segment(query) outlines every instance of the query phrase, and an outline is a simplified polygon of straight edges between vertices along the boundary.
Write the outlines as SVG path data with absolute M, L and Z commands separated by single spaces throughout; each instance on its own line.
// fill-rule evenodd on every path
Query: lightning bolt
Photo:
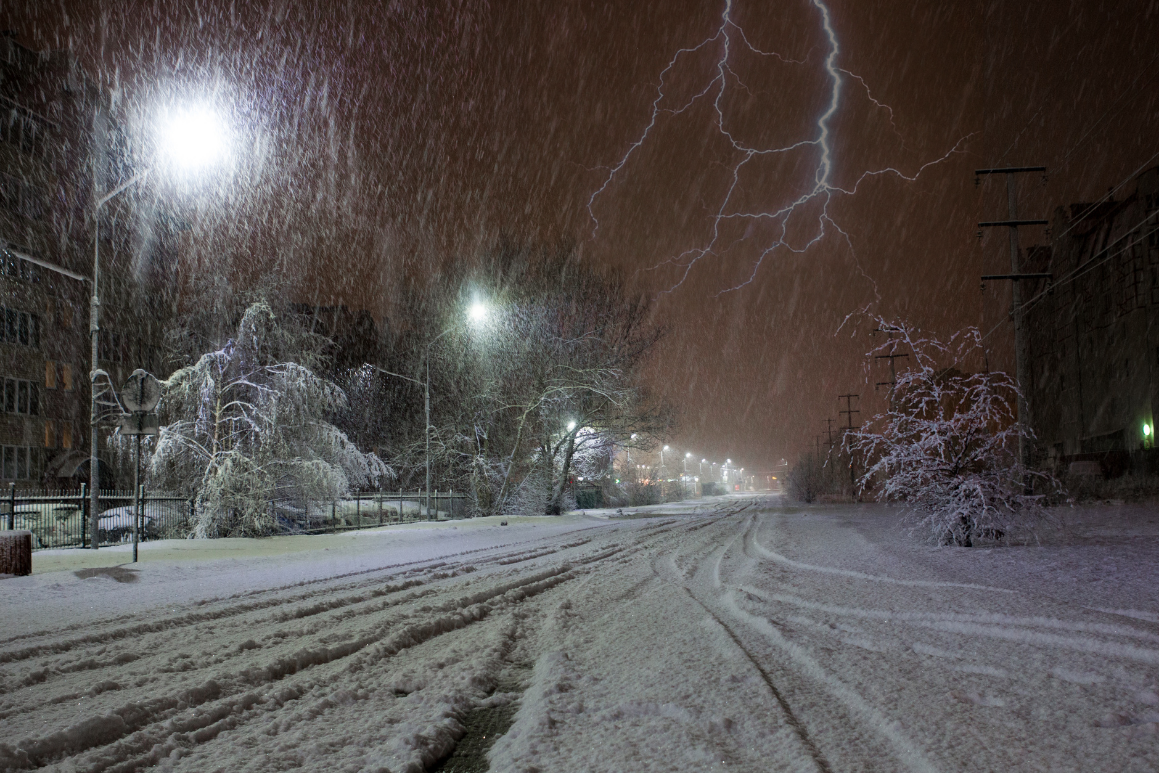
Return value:
M 828 99 L 811 135 L 784 147 L 756 147 L 745 143 L 730 130 L 722 104 L 732 83 L 752 94 L 731 65 L 734 48 L 790 64 L 806 65 L 810 59 L 794 60 L 772 51 L 763 51 L 750 42 L 742 28 L 732 20 L 733 0 L 726 0 L 720 23 L 713 35 L 690 47 L 679 49 L 661 72 L 647 125 L 615 165 L 605 168 L 605 178 L 589 198 L 587 208 L 592 224 L 592 237 L 596 239 L 600 226 L 594 206 L 649 138 L 664 116 L 678 116 L 712 94 L 713 127 L 731 146 L 737 155 L 729 170 L 729 184 L 712 217 L 712 226 L 706 241 L 649 268 L 654 271 L 670 265 L 677 268 L 679 277 L 664 293 L 678 289 L 698 262 L 707 257 L 720 257 L 741 242 L 751 240 L 747 235 L 726 243 L 721 226 L 732 221 L 772 222 L 774 235 L 758 245 L 758 254 L 747 279 L 717 294 L 736 291 L 752 282 L 766 258 L 780 249 L 803 254 L 833 232 L 845 242 L 862 275 L 872 283 L 877 297 L 877 286 L 858 262 L 849 233 L 840 227 L 830 215 L 830 205 L 837 196 L 854 196 L 864 179 L 891 174 L 912 182 L 928 167 L 940 163 L 958 151 L 966 136 L 941 157 L 925 163 L 910 176 L 892 167 L 864 171 L 850 188 L 837 187 L 832 181 L 834 166 L 831 123 L 840 110 L 845 75 L 859 83 L 875 108 L 887 112 L 892 128 L 901 141 L 892 108 L 874 98 L 865 79 L 837 65 L 841 50 L 828 7 L 823 0 L 808 0 L 818 15 L 826 43 L 826 53 L 823 65 L 828 84 Z M 733 205 L 740 189 L 742 172 L 752 161 L 809 148 L 817 151 L 812 181 L 804 193 L 780 205 L 756 211 L 742 210 Z M 708 82 L 683 105 L 665 108 L 667 80 L 680 60 L 717 44 L 721 49 Z M 812 226 L 804 242 L 790 243 L 789 222 L 794 214 L 814 205 L 820 205 L 816 228 Z

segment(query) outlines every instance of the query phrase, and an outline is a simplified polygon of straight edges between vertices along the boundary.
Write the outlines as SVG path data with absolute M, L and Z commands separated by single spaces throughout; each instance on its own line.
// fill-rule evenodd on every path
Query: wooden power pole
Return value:
M 847 407 L 845 411 L 839 411 L 840 414 L 846 414 L 848 423 L 847 430 L 847 449 L 850 455 L 850 475 L 853 494 L 856 486 L 853 451 L 850 445 L 849 435 L 855 427 L 852 422 L 852 414 L 861 412 L 857 409 L 852 409 L 851 400 L 859 398 L 859 394 L 847 394 L 845 395 L 840 395 L 839 399 L 845 399 L 847 403 Z
M 976 169 L 976 183 L 981 175 L 1002 174 L 1006 176 L 1008 207 L 1008 220 L 979 222 L 979 228 L 1008 227 L 1011 274 L 981 276 L 982 281 L 997 280 L 1010 280 L 1012 284 L 1012 317 L 1014 325 L 1016 365 L 1016 380 L 1019 391 L 1018 402 L 1018 422 L 1030 430 L 1032 421 L 1032 408 L 1029 398 L 1029 393 L 1032 386 L 1030 349 L 1020 281 L 1026 279 L 1051 279 L 1051 275 L 1042 273 L 1021 273 L 1019 251 L 1019 226 L 1047 226 L 1048 220 L 1019 219 L 1017 211 L 1016 174 L 1039 172 L 1046 175 L 1046 166 Z M 1019 440 L 1019 460 L 1025 468 L 1030 467 L 1031 445 L 1021 433 Z

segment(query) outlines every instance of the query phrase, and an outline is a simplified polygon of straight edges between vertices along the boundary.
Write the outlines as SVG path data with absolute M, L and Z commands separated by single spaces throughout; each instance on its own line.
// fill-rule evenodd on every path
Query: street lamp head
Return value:
M 576 425 L 576 421 L 569 421 L 567 425 L 567 430 L 570 432 L 575 429 Z
M 635 440 L 637 437 L 637 433 L 632 433 L 630 437 L 631 440 Z
M 192 171 L 209 165 L 220 159 L 225 153 L 227 144 L 222 119 L 209 107 L 191 107 L 179 110 L 167 116 L 161 131 L 161 148 L 172 164 L 182 171 Z
M 707 459 L 702 458 L 701 463 L 707 463 Z
M 731 459 L 727 459 L 726 462 L 726 464 L 732 464 Z
M 488 307 L 482 302 L 476 301 L 469 307 L 468 314 L 470 320 L 475 323 L 481 323 L 486 320 L 488 313 Z
M 668 451 L 670 446 L 666 445 L 662 447 L 664 451 Z
M 685 454 L 686 458 L 690 458 L 694 455 L 691 454 L 691 452 L 688 452 Z

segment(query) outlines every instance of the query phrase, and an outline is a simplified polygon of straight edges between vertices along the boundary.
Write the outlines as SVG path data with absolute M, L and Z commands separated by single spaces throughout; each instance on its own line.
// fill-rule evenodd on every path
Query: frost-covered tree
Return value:
M 904 502 L 915 528 L 940 544 L 968 546 L 979 537 L 997 538 L 1022 530 L 1031 530 L 1046 517 L 1042 496 L 1030 493 L 1032 481 L 1044 486 L 1059 486 L 1049 475 L 1025 469 L 1018 460 L 1017 448 L 1021 437 L 1031 439 L 1031 430 L 1016 421 L 1013 405 L 1018 393 L 1013 378 L 1002 372 L 965 372 L 959 368 L 974 360 L 983 361 L 979 331 L 970 327 L 944 343 L 910 326 L 877 319 L 878 327 L 895 335 L 872 351 L 870 356 L 909 352 L 912 366 L 898 376 L 888 410 L 851 435 L 852 448 L 865 459 L 865 472 L 860 481 L 861 490 L 874 489 L 879 500 Z
M 202 355 L 195 363 L 179 370 L 163 383 L 162 428 L 149 467 L 154 483 L 196 497 L 196 536 L 204 537 L 270 534 L 275 524 L 270 501 L 280 492 L 292 491 L 298 498 L 331 499 L 345 494 L 352 485 L 368 485 L 391 472 L 375 454 L 362 452 L 327 419 L 345 406 L 346 396 L 339 387 L 291 359 L 293 347 L 290 335 L 281 329 L 268 303 L 256 302 L 245 311 L 235 335 L 221 349 Z

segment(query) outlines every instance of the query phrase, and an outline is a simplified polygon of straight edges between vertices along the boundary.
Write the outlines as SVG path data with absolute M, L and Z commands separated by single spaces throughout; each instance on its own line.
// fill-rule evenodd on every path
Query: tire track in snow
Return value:
M 176 720 L 185 733 L 214 734 L 207 729 L 224 718 L 214 706 L 229 706 L 227 713 L 247 710 L 253 701 L 241 688 L 272 684 L 314 666 L 341 660 L 368 648 L 378 657 L 390 656 L 400 648 L 389 641 L 385 649 L 374 644 L 385 634 L 380 631 L 367 634 L 350 642 L 304 649 L 259 668 L 250 668 L 241 673 L 225 674 L 174 694 L 155 699 L 143 707 L 140 701 L 115 707 L 94 719 L 70 726 L 45 738 L 28 738 L 16 744 L 0 746 L 0 759 L 15 769 L 22 769 L 21 759 L 30 764 L 54 757 L 64 749 L 74 753 L 88 746 L 95 732 L 105 745 L 112 738 L 143 732 L 139 726 L 144 716 L 160 716 L 171 725 Z M 410 623 L 401 636 L 410 638 L 407 646 L 415 646 L 447 631 L 460 628 L 488 616 L 480 607 L 501 597 L 505 603 L 517 603 L 577 576 L 575 569 L 603 561 L 623 550 L 629 542 L 639 542 L 639 534 L 612 534 L 618 543 L 552 569 L 521 573 L 520 578 L 492 584 L 488 588 L 464 595 L 437 606 L 430 611 L 450 613 L 431 621 Z M 174 711 L 196 714 L 199 719 L 183 723 L 173 717 Z M 560 546 L 563 550 L 587 544 L 589 539 Z M 392 620 L 379 627 L 396 628 L 405 621 Z M 224 695 L 223 681 L 235 687 L 232 695 Z M 295 698 L 281 691 L 282 698 L 288 700 Z M 201 720 L 214 719 L 208 724 Z
M 685 576 L 676 565 L 677 554 L 671 553 L 662 559 L 670 565 L 673 578 L 687 597 L 708 615 L 726 634 L 762 679 L 782 712 L 788 725 L 804 748 L 806 753 L 820 771 L 831 773 L 832 769 L 828 761 L 810 735 L 782 692 L 775 683 L 772 677 L 729 625 L 707 605 L 698 598 L 688 586 Z M 661 573 L 657 568 L 658 558 L 652 562 L 652 570 L 657 577 L 661 577 Z M 736 536 L 716 552 L 723 554 L 734 541 Z M 730 515 L 738 513 L 747 508 L 741 508 Z
M 44 643 L 29 643 L 59 635 L 61 629 L 51 629 L 28 633 L 0 641 L 0 647 L 24 640 L 26 646 L 16 650 L 0 651 L 0 665 L 42 656 L 47 653 L 66 653 L 79 647 L 100 645 L 139 636 L 212 621 L 222 621 L 231 617 L 301 602 L 319 596 L 332 597 L 337 592 L 351 593 L 349 602 L 331 598 L 317 606 L 315 614 L 396 592 L 399 586 L 387 585 L 388 590 L 363 592 L 359 589 L 376 586 L 381 580 L 365 580 L 340 586 L 316 588 L 287 597 L 276 594 L 308 585 L 327 584 L 350 577 L 386 572 L 398 575 L 401 568 L 414 567 L 406 572 L 430 573 L 450 566 L 449 572 L 455 572 L 457 567 L 473 565 L 477 568 L 491 564 L 515 563 L 587 544 L 589 538 L 564 544 L 547 551 L 537 548 L 504 553 L 467 564 L 443 560 L 488 551 L 502 551 L 511 545 L 496 546 L 465 551 L 440 558 L 401 563 L 288 585 L 252 591 L 228 597 L 194 602 L 192 606 L 226 605 L 221 608 L 197 612 L 189 612 L 145 622 L 134 622 L 153 612 L 138 613 L 106 621 L 97 632 Z M 271 597 L 241 604 L 231 603 L 235 600 L 263 595 Z M 427 583 L 423 581 L 406 580 L 399 584 L 414 587 Z M 455 575 L 431 576 L 430 581 L 445 579 Z M 530 542 L 540 542 L 553 537 L 542 537 Z M 538 556 L 518 557 L 540 551 Z M 582 530 L 608 528 L 602 525 Z
M 133 701 L 42 737 L 29 737 L 13 743 L 0 743 L 0 769 L 17 771 L 35 768 L 133 735 L 135 748 L 147 742 L 149 748 L 175 733 L 210 733 L 209 728 L 265 699 L 253 689 L 269 690 L 271 685 L 307 669 L 362 654 L 355 665 L 385 658 L 438 636 L 482 620 L 492 612 L 487 602 L 499 599 L 511 604 L 530 598 L 576 576 L 570 564 L 564 564 L 447 601 L 432 610 L 443 614 L 408 624 L 392 636 L 387 630 L 367 635 L 341 645 L 307 648 L 246 671 L 215 675 L 197 686 L 145 701 Z M 280 690 L 276 695 L 282 703 L 300 697 Z M 386 623 L 383 628 L 398 628 L 398 623 Z M 152 725 L 156 729 L 141 736 L 141 732 Z
M 336 587 L 337 581 L 380 573 L 427 572 L 455 563 L 447 560 L 483 553 L 508 550 L 515 546 L 526 546 L 554 539 L 551 535 L 517 542 L 471 549 L 429 558 L 390 564 L 276 586 L 256 589 L 232 595 L 188 602 L 188 606 L 199 607 L 230 604 L 226 611 L 190 613 L 144 624 L 148 626 L 165 625 L 171 627 L 186 624 L 193 624 L 285 604 L 320 595 L 332 594 L 337 590 L 353 590 L 379 580 L 363 580 Z M 14 650 L 10 648 L 14 643 L 56 636 L 70 631 L 70 627 L 41 629 L 0 639 L 0 664 L 38 655 L 48 646 L 67 646 L 66 642 L 49 645 L 37 645 Z M 134 613 L 101 621 L 98 625 L 111 627 L 126 626 L 127 636 L 149 631 L 132 622 L 156 612 L 151 610 L 142 613 Z M 478 560 L 478 564 L 485 565 L 497 558 L 507 558 L 539 549 L 532 547 L 522 547 L 517 550 Z M 105 641 L 100 633 L 67 639 L 74 646 Z M 605 523 L 573 530 L 570 534 L 609 529 Z M 236 601 L 262 596 L 272 597 L 251 602 L 248 606 L 237 606 Z M 577 542 L 555 546 L 560 550 L 588 543 L 592 537 Z M 294 595 L 278 595 L 297 591 Z M 113 633 L 112 638 L 124 638 Z
M 742 540 L 742 553 L 750 558 L 754 557 L 744 548 L 754 533 L 759 519 L 757 512 L 748 516 L 743 528 L 723 546 L 713 551 L 709 585 L 724 613 L 755 633 L 770 645 L 790 656 L 785 666 L 794 667 L 799 677 L 821 685 L 839 704 L 850 719 L 860 718 L 872 733 L 886 741 L 893 750 L 897 760 L 913 771 L 931 771 L 936 769 L 918 749 L 915 743 L 904 734 L 898 724 L 883 715 L 855 690 L 836 677 L 818 663 L 803 646 L 787 640 L 769 620 L 750 614 L 738 605 L 733 591 L 724 586 L 721 579 L 721 566 L 725 556 L 738 540 Z M 723 615 L 713 613 L 713 617 L 737 640 L 741 639 L 740 634 L 723 620 Z M 684 585 L 686 592 L 708 611 L 708 605 L 697 598 L 690 587 Z M 811 690 L 803 685 L 797 691 L 808 694 Z M 747 651 L 747 657 L 754 659 L 753 655 Z
M 746 554 L 753 558 L 763 558 L 796 570 L 828 574 L 861 580 L 914 587 L 945 588 L 957 588 L 984 591 L 990 593 L 1016 593 L 1014 590 L 968 583 L 959 583 L 940 581 L 908 580 L 850 570 L 805 563 L 793 560 L 764 546 L 754 536 L 750 537 L 747 532 L 746 545 Z

